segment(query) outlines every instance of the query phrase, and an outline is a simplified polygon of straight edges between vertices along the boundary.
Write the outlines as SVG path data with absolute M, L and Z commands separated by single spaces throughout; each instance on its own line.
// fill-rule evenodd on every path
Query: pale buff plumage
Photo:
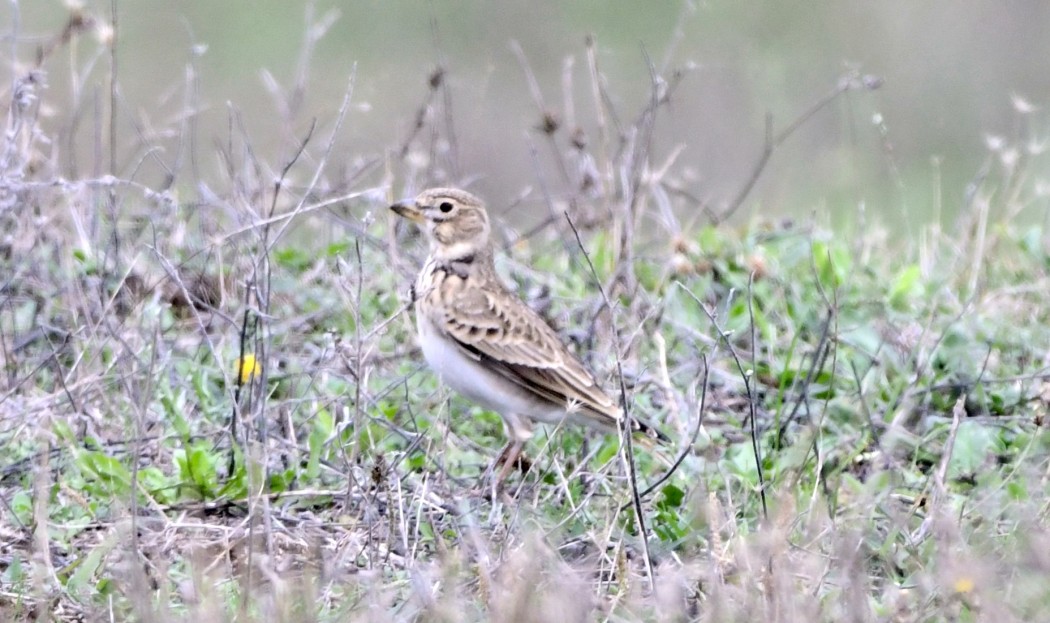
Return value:
M 390 206 L 397 214 L 423 226 L 430 243 L 430 254 L 413 288 L 419 342 L 428 363 L 446 385 L 477 403 L 502 415 L 511 443 L 511 457 L 516 457 L 524 442 L 531 437 L 533 421 L 556 424 L 564 420 L 590 425 L 611 432 L 624 416 L 618 402 L 600 387 L 591 372 L 565 345 L 545 321 L 502 283 L 494 268 L 489 219 L 480 199 L 459 189 L 437 188 L 424 191 L 417 198 Z M 661 432 L 633 418 L 634 430 L 663 441 Z

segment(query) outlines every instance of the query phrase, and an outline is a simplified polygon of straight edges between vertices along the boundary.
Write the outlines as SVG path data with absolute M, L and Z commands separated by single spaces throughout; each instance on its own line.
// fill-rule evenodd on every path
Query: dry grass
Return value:
M 493 500 L 477 489 L 477 478 L 502 438 L 498 418 L 451 396 L 420 368 L 404 293 L 424 250 L 411 231 L 399 231 L 385 209 L 395 191 L 470 180 L 458 167 L 450 88 L 441 69 L 432 74 L 412 132 L 388 152 L 337 166 L 332 151 L 353 97 L 353 73 L 336 117 L 313 124 L 296 117 L 303 83 L 272 87 L 284 150 L 258 154 L 232 106 L 227 137 L 195 137 L 193 119 L 199 105 L 192 75 L 183 86 L 185 109 L 168 123 L 122 116 L 111 18 L 78 11 L 33 62 L 12 62 L 0 171 L 0 607 L 4 620 L 279 621 L 325 620 L 1020 621 L 1050 617 L 1048 374 L 1048 240 L 1036 149 L 997 145 L 974 186 L 972 210 L 950 235 L 932 228 L 915 258 L 871 231 L 849 243 L 809 227 L 758 224 L 740 231 L 716 224 L 740 208 L 764 165 L 796 125 L 768 133 L 766 151 L 743 190 L 725 203 L 701 202 L 676 170 L 674 154 L 653 154 L 650 133 L 684 73 L 653 66 L 650 103 L 633 117 L 612 107 L 593 42 L 584 50 L 590 80 L 576 89 L 590 97 L 593 132 L 551 110 L 533 85 L 537 111 L 537 189 L 514 202 L 550 216 L 520 236 L 509 232 L 501 269 L 612 384 L 624 383 L 632 404 L 679 441 L 681 462 L 656 492 L 638 498 L 647 534 L 641 534 L 619 440 L 573 430 L 550 431 L 529 448 L 533 467 Z M 73 68 L 107 86 L 109 102 L 50 102 L 43 81 L 51 57 L 75 41 L 99 47 L 98 66 Z M 632 469 L 641 489 L 665 475 L 666 463 L 637 448 Z M 875 87 L 870 77 L 848 76 L 834 92 Z M 88 166 L 70 156 L 92 152 Z M 304 44 L 304 68 L 316 38 Z

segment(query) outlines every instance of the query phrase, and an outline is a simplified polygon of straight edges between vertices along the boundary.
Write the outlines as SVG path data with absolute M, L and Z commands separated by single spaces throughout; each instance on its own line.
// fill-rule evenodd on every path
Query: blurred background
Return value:
M 120 167 L 148 184 L 163 175 L 131 148 L 137 136 L 175 126 L 187 109 L 187 76 L 192 74 L 197 100 L 195 162 L 206 180 L 219 165 L 214 146 L 228 140 L 234 109 L 255 149 L 275 163 L 316 118 L 320 138 L 330 133 L 354 66 L 357 70 L 350 109 L 339 135 L 333 165 L 347 167 L 364 158 L 389 159 L 413 132 L 417 112 L 428 98 L 428 78 L 441 65 L 448 89 L 440 102 L 455 137 L 449 177 L 482 193 L 495 205 L 508 205 L 550 176 L 551 158 L 523 64 L 533 73 L 547 109 L 565 124 L 557 138 L 568 149 L 573 123 L 593 141 L 598 129 L 585 41 L 591 36 L 612 106 L 626 124 L 635 119 L 650 99 L 650 62 L 666 78 L 681 69 L 681 82 L 657 117 L 651 154 L 655 167 L 673 156 L 679 181 L 695 196 L 716 206 L 728 204 L 749 178 L 762 151 L 767 114 L 778 133 L 833 90 L 850 71 L 883 79 L 881 89 L 845 92 L 812 116 L 776 150 L 740 213 L 741 217 L 812 216 L 836 226 L 856 224 L 859 211 L 895 230 L 908 231 L 932 218 L 951 219 L 967 202 L 967 187 L 1000 163 L 1010 146 L 1037 153 L 1046 130 L 1044 106 L 1050 98 L 1050 3 L 989 0 L 789 2 L 563 2 L 559 0 L 472 2 L 421 2 L 417 0 L 217 1 L 125 0 L 117 3 L 119 40 L 120 136 L 130 147 Z M 65 150 L 91 154 L 108 91 L 104 28 L 58 52 L 45 64 L 48 85 L 41 114 L 68 123 L 62 103 L 78 99 L 80 122 Z M 71 15 L 68 1 L 5 2 L 0 12 L 4 33 L 19 32 L 1 51 L 25 61 L 61 31 Z M 267 85 L 267 73 L 287 91 L 304 77 L 298 127 L 291 133 L 276 121 L 282 114 Z M 82 2 L 87 14 L 108 18 L 112 3 Z M 305 62 L 303 52 L 309 26 L 323 33 Z M 395 169 L 393 195 L 401 192 Z

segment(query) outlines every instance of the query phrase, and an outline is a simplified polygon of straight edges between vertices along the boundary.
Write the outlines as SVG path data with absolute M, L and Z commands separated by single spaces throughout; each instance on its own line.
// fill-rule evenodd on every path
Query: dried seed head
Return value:
M 545 111 L 538 129 L 548 135 L 552 135 L 560 128 L 561 122 L 557 113 L 553 111 Z

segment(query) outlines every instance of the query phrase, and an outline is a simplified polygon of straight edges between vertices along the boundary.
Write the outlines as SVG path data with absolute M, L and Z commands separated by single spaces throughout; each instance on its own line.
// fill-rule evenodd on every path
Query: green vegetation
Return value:
M 551 217 L 521 238 L 508 230 L 500 270 L 612 386 L 624 383 L 632 410 L 645 414 L 676 441 L 667 451 L 633 447 L 639 493 L 663 477 L 681 453 L 673 473 L 641 501 L 646 535 L 636 517 L 620 438 L 572 428 L 545 431 L 526 450 L 532 465 L 493 497 L 478 479 L 505 441 L 499 418 L 447 392 L 421 365 L 406 293 L 425 251 L 421 238 L 386 212 L 395 189 L 452 183 L 444 79 L 436 72 L 420 109 L 421 129 L 403 144 L 345 169 L 330 166 L 330 135 L 338 136 L 347 106 L 314 129 L 287 106 L 279 122 L 290 143 L 271 159 L 256 150 L 233 114 L 230 135 L 214 142 L 222 185 L 205 185 L 188 162 L 202 155 L 158 148 L 147 132 L 112 138 L 98 119 L 99 176 L 76 176 L 53 147 L 77 135 L 80 107 L 56 124 L 46 120 L 38 74 L 17 70 L 0 167 L 0 611 L 2 620 L 275 621 L 405 620 L 1022 621 L 1050 619 L 1050 423 L 1050 232 L 1040 150 L 1026 141 L 994 146 L 959 221 L 922 230 L 913 249 L 871 224 L 849 237 L 802 222 L 730 224 L 729 211 L 689 202 L 681 174 L 646 141 L 678 84 L 669 78 L 643 111 L 616 111 L 631 127 L 600 127 L 585 142 L 554 122 L 534 132 L 554 177 L 515 207 Z M 134 163 L 150 160 L 171 173 L 167 186 L 136 182 Z M 189 137 L 188 114 L 171 122 L 170 136 Z M 861 92 L 874 85 L 855 75 L 841 89 Z M 74 20 L 63 48 L 87 28 Z

